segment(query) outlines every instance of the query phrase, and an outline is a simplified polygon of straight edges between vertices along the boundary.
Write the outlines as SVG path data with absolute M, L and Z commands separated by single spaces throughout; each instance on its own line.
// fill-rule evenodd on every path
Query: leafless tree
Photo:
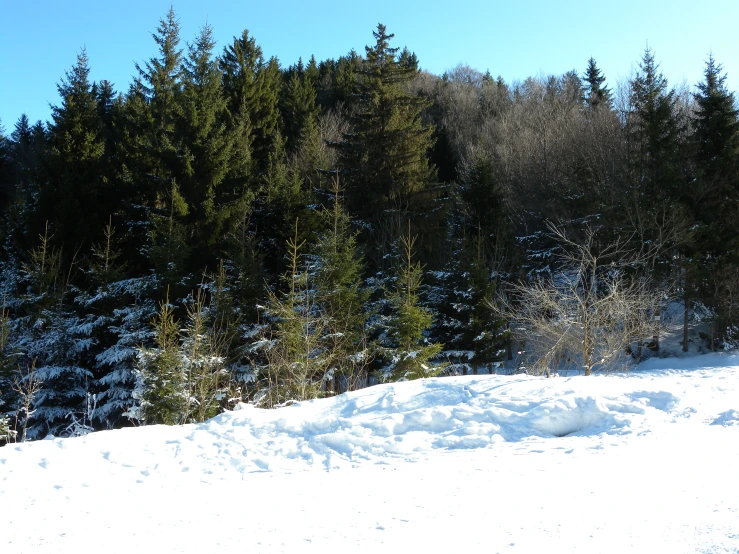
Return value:
M 511 322 L 511 330 L 518 343 L 525 345 L 524 365 L 528 371 L 549 376 L 552 369 L 574 367 L 581 369 L 586 376 L 597 370 L 613 369 L 624 363 L 623 354 L 646 337 L 659 336 L 661 322 L 656 318 L 665 294 L 654 289 L 648 279 L 633 274 L 627 270 L 640 262 L 639 255 L 628 248 L 625 242 L 618 241 L 599 247 L 594 228 L 587 227 L 582 238 L 576 241 L 560 226 L 549 224 L 550 233 L 560 246 L 557 253 L 562 269 L 546 279 L 540 278 L 535 281 L 513 285 L 499 308 Z
M 20 399 L 20 405 L 16 412 L 15 419 L 15 438 L 21 442 L 25 442 L 26 438 L 26 432 L 29 421 L 33 415 L 35 398 L 41 389 L 43 384 L 36 372 L 35 360 L 24 370 L 19 368 L 12 387 Z

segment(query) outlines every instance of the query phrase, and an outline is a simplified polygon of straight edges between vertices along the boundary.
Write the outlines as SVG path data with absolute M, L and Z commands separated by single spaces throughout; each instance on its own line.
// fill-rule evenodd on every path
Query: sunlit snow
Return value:
M 710 354 L 679 359 L 650 360 L 631 373 L 582 377 L 475 376 L 440 378 L 376 386 L 328 399 L 307 402 L 276 410 L 259 410 L 245 404 L 202 425 L 175 427 L 154 426 L 95 433 L 76 439 L 55 439 L 0 448 L 0 549 L 1 553 L 160 552 L 556 552 L 739 552 L 739 354 Z

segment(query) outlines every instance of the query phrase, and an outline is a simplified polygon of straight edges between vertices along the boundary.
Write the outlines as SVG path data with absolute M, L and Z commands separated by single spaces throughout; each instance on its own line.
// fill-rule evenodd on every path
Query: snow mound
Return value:
M 137 480 L 174 471 L 224 478 L 231 473 L 341 468 L 367 463 L 388 463 L 389 459 L 417 460 L 435 451 L 492 448 L 503 443 L 516 443 L 532 448 L 537 441 L 571 439 L 584 448 L 601 448 L 597 437 L 611 436 L 614 441 L 629 434 L 648 434 L 659 421 L 667 424 L 686 419 L 726 426 L 739 423 L 738 413 L 732 405 L 739 389 L 736 376 L 729 379 L 724 367 L 738 361 L 731 357 L 706 356 L 706 367 L 695 369 L 648 369 L 630 374 L 546 379 L 526 376 L 476 376 L 441 378 L 381 385 L 327 399 L 301 403 L 279 410 L 263 410 L 244 404 L 203 424 L 178 427 L 153 426 L 91 434 L 79 439 L 59 439 L 6 447 L 0 451 L 0 464 L 4 466 L 4 482 L 32 458 L 40 469 L 47 469 L 46 452 L 62 450 L 115 472 L 132 474 Z M 712 413 L 699 414 L 695 406 L 705 400 L 706 388 L 716 396 Z M 698 386 L 703 386 L 702 398 L 693 398 Z M 717 418 L 715 407 L 724 409 Z
M 217 550 L 261 553 L 302 552 L 453 551 L 490 552 L 739 552 L 739 356 L 708 355 L 689 359 L 649 361 L 629 374 L 550 378 L 486 376 L 442 378 L 378 386 L 328 399 L 302 403 L 278 410 L 262 410 L 246 405 L 199 425 L 176 427 L 156 426 L 95 433 L 80 438 L 48 440 L 0 447 L 0 553 L 69 554 L 86 551 L 92 543 L 103 544 L 110 554 L 157 551 L 196 554 Z

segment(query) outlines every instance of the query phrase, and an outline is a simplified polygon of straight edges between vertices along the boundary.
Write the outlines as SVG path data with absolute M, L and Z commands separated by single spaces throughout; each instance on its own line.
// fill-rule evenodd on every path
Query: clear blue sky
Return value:
M 213 26 L 219 50 L 247 27 L 268 56 L 277 56 L 284 67 L 314 54 L 318 60 L 341 56 L 353 48 L 362 54 L 378 22 L 383 22 L 396 37 L 393 44 L 415 51 L 423 68 L 438 75 L 461 62 L 511 81 L 542 73 L 560 74 L 573 68 L 582 72 L 590 55 L 595 58 L 611 85 L 634 69 L 648 42 L 671 85 L 686 79 L 691 85 L 700 80 L 704 61 L 710 50 L 729 74 L 729 88 L 739 89 L 739 0 L 714 0 L 709 3 L 684 0 L 621 0 L 614 2 L 555 0 L 398 0 L 377 5 L 349 0 L 228 0 L 192 1 L 180 0 L 173 3 L 180 19 L 183 42 L 191 40 L 206 20 Z M 151 35 L 170 6 L 170 0 L 127 0 L 122 2 L 38 0 L 32 1 L 0 0 L 0 119 L 8 134 L 23 111 L 33 121 L 50 119 L 49 103 L 58 104 L 56 84 L 75 61 L 77 52 L 84 45 L 87 49 L 94 80 L 109 79 L 119 91 L 126 90 L 135 70 L 133 64 L 157 55 Z

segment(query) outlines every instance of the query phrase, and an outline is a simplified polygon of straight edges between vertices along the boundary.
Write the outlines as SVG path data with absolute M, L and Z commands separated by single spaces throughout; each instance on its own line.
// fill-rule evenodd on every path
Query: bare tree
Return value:
M 35 398 L 41 389 L 43 384 L 36 372 L 35 367 L 35 360 L 33 360 L 25 371 L 19 368 L 12 387 L 20 399 L 20 405 L 16 412 L 15 419 L 15 426 L 14 434 L 17 441 L 26 442 L 26 433 L 29 421 L 33 415 Z
M 633 273 L 630 269 L 640 262 L 638 254 L 628 249 L 624 243 L 618 241 L 599 247 L 595 230 L 587 226 L 581 240 L 573 240 L 562 227 L 549 224 L 550 233 L 560 246 L 557 255 L 562 263 L 562 269 L 549 277 L 512 286 L 498 308 L 510 319 L 512 333 L 518 342 L 525 345 L 524 363 L 527 370 L 549 376 L 553 367 L 578 367 L 586 376 L 597 370 L 613 369 L 623 362 L 623 354 L 631 351 L 632 345 L 640 343 L 644 337 L 658 336 L 661 323 L 656 317 L 665 294 L 654 289 L 648 280 Z

